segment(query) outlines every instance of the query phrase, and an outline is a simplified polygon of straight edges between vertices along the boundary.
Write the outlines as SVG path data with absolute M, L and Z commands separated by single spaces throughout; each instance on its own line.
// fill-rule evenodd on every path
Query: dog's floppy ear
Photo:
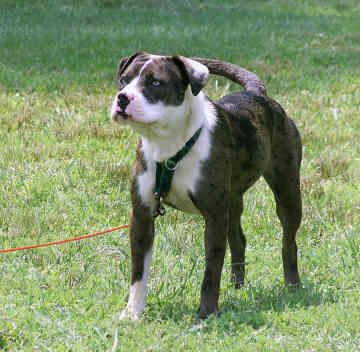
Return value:
M 187 78 L 190 84 L 192 92 L 194 96 L 198 95 L 201 90 L 205 85 L 209 75 L 209 71 L 206 66 L 196 61 L 187 58 L 182 56 L 174 56 L 173 58 L 174 62 L 178 65 Z
M 125 70 L 131 63 L 136 57 L 144 53 L 140 52 L 138 52 L 130 56 L 125 57 L 121 59 L 119 64 L 118 66 L 117 77 L 119 78 Z

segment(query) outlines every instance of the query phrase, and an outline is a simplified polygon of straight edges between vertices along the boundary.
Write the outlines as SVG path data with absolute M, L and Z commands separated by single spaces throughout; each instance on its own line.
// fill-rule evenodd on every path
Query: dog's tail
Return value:
M 194 60 L 201 63 L 206 66 L 209 70 L 211 74 L 219 75 L 227 78 L 243 86 L 245 90 L 251 91 L 261 96 L 266 96 L 266 90 L 264 85 L 256 74 L 231 63 L 225 62 L 218 60 L 203 58 L 191 58 Z

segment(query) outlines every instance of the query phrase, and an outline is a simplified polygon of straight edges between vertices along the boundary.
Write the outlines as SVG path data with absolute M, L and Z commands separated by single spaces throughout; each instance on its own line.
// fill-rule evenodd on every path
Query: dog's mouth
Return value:
M 125 120 L 129 119 L 130 118 L 132 117 L 124 111 L 118 111 L 118 115 L 120 116 Z
M 115 121 L 119 122 L 121 119 L 122 121 L 131 119 L 131 115 L 130 115 L 123 111 L 119 110 L 117 110 L 114 114 L 113 112 L 112 119 Z

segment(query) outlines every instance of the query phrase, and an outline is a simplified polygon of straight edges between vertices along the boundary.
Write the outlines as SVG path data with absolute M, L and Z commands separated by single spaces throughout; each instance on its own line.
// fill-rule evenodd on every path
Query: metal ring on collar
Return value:
M 164 165 L 167 170 L 170 171 L 175 171 L 177 169 L 178 165 L 178 163 L 173 161 L 169 159 L 168 159 L 164 161 Z M 169 164 L 170 162 L 170 166 Z

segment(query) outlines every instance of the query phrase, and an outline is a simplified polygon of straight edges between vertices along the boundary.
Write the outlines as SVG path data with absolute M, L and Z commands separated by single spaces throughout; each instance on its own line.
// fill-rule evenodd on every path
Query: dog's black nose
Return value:
M 120 93 L 118 96 L 118 105 L 124 112 L 126 108 L 130 102 L 130 101 L 129 97 L 125 94 L 124 93 Z

